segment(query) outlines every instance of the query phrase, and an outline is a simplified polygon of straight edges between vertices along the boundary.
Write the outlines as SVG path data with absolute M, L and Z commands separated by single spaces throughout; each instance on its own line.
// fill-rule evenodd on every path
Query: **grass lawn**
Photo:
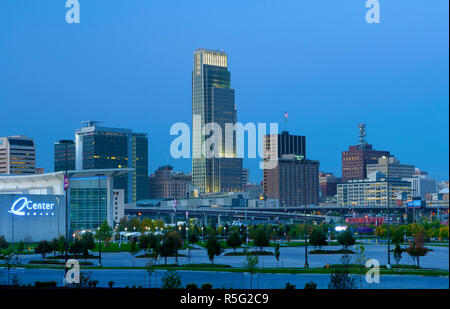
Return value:
M 238 272 L 237 273 L 247 272 L 247 269 L 240 267 L 229 267 L 229 265 L 203 264 L 168 265 L 159 264 L 154 266 L 154 269 L 164 270 L 167 269 L 180 270 L 203 271 Z M 418 269 L 414 269 L 410 267 L 412 265 L 405 265 L 405 267 L 394 268 L 390 270 L 385 268 L 386 267 L 381 265 L 380 274 L 391 275 L 410 275 L 433 276 L 449 276 L 449 270 L 427 269 L 422 268 Z M 332 264 L 328 270 L 326 266 L 319 268 L 291 268 L 287 267 L 273 268 L 260 268 L 256 271 L 259 273 L 274 273 L 297 274 L 330 274 L 333 270 L 333 266 Z M 95 266 L 91 267 L 83 265 L 82 270 L 103 269 L 119 269 L 130 270 L 147 269 L 144 267 L 101 267 Z M 21 265 L 20 268 L 51 269 L 63 269 L 63 265 Z M 365 274 L 367 270 L 364 267 L 350 267 L 350 272 L 353 274 Z M 334 267 L 343 267 L 339 264 Z M 5 265 L 0 265 L 0 267 L 5 267 Z

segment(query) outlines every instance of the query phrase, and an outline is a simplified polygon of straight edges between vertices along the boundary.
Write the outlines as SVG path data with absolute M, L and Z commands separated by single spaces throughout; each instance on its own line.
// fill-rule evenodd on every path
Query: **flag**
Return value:
M 286 111 L 284 115 L 287 122 L 288 114 Z
M 176 208 L 178 204 L 177 200 L 175 198 L 174 203 L 174 212 L 176 212 Z
M 68 189 L 69 185 L 69 179 L 65 174 L 64 177 L 64 191 L 66 191 Z

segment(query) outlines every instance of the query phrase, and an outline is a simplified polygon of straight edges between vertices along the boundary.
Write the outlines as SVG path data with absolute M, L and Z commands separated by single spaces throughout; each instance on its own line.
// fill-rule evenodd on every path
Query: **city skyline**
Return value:
M 235 3 L 234 9 L 224 8 L 225 17 L 235 13 L 236 24 L 218 25 L 216 31 L 197 29 L 198 21 L 179 26 L 193 8 L 186 4 L 165 8 L 142 2 L 127 5 L 111 4 L 110 12 L 115 18 L 99 14 L 100 6 L 94 3 L 83 3 L 82 20 L 79 25 L 66 25 L 58 14 L 66 9 L 49 1 L 41 1 L 18 8 L 4 2 L 0 11 L 0 31 L 10 31 L 4 37 L 10 48 L 1 50 L 0 99 L 5 116 L 0 125 L 1 137 L 20 134 L 34 139 L 36 146 L 36 166 L 53 171 L 53 143 L 61 139 L 73 139 L 73 130 L 84 120 L 102 120 L 110 126 L 129 128 L 149 135 L 149 175 L 159 166 L 168 163 L 177 170 L 190 171 L 191 159 L 174 160 L 169 154 L 169 146 L 173 138 L 169 133 L 170 125 L 180 121 L 190 124 L 192 52 L 199 47 L 225 50 L 229 54 L 239 122 L 279 122 L 281 129 L 285 110 L 289 113 L 288 132 L 308 137 L 308 155 L 321 162 L 321 170 L 341 175 L 340 155 L 348 146 L 357 144 L 356 123 L 367 122 L 368 141 L 376 149 L 387 149 L 403 162 L 413 164 L 440 180 L 448 179 L 448 39 L 448 30 L 440 26 L 448 21 L 448 3 L 442 2 L 430 7 L 417 1 L 409 1 L 407 6 L 397 3 L 384 3 L 383 22 L 377 26 L 364 24 L 363 17 L 364 5 L 327 3 L 327 10 L 316 4 L 298 4 L 288 1 L 284 7 L 272 7 L 268 2 L 254 6 L 257 14 L 249 16 L 251 4 Z M 257 159 L 246 159 L 243 166 L 250 169 L 250 181 L 262 181 Z M 332 30 L 313 18 L 308 14 L 337 22 Z M 122 16 L 136 13 L 137 7 L 143 12 L 130 23 L 125 23 Z M 226 27 L 230 27 L 230 34 L 242 29 L 242 38 L 234 38 L 227 35 Z M 174 15 L 164 22 L 158 15 L 170 9 Z M 268 14 L 274 19 L 268 23 L 259 19 L 258 14 Z M 33 56 L 27 51 L 41 42 Z M 175 26 L 166 26 L 173 20 L 180 20 Z M 214 20 L 218 15 L 212 13 L 206 20 Z M 287 19 L 280 19 L 281 12 L 287 14 Z M 420 12 L 423 19 L 413 18 Z M 125 45 L 135 45 L 132 51 Z

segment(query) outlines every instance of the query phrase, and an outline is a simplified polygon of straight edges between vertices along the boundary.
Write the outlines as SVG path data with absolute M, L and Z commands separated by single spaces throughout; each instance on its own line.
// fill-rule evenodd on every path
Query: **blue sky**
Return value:
M 260 0 L 233 1 L 197 0 L 186 1 L 160 0 L 137 0 L 121 1 L 79 0 L 81 8 L 81 24 L 65 23 L 65 0 L 1 0 L 0 7 L 0 136 L 22 134 L 34 138 L 37 146 L 37 165 L 51 172 L 53 168 L 53 142 L 72 137 L 83 120 L 103 120 L 106 126 L 130 128 L 149 135 L 150 172 L 168 162 L 180 170 L 190 171 L 191 160 L 170 158 L 169 146 L 173 138 L 169 134 L 170 126 L 176 122 L 191 123 L 191 86 L 192 52 L 199 47 L 225 50 L 229 55 L 229 64 L 240 122 L 279 122 L 282 129 L 284 110 L 289 112 L 289 132 L 307 136 L 307 157 L 321 161 L 321 170 L 341 175 L 341 152 L 357 140 L 357 122 L 367 122 L 367 139 L 377 149 L 390 151 L 403 163 L 414 164 L 439 179 L 448 179 L 449 139 L 449 81 L 448 0 L 381 0 L 381 24 L 365 23 L 365 0 L 276 1 Z M 251 170 L 251 181 L 260 181 L 262 176 L 256 159 L 243 161 Z

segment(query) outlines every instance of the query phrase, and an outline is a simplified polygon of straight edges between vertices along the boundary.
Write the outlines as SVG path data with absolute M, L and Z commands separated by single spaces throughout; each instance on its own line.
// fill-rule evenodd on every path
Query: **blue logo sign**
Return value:
M 21 197 L 12 204 L 11 208 L 8 212 L 19 216 L 32 215 L 36 216 L 37 215 L 44 215 L 48 216 L 49 215 L 54 216 L 54 209 L 55 203 L 36 203 L 30 200 L 25 197 Z

